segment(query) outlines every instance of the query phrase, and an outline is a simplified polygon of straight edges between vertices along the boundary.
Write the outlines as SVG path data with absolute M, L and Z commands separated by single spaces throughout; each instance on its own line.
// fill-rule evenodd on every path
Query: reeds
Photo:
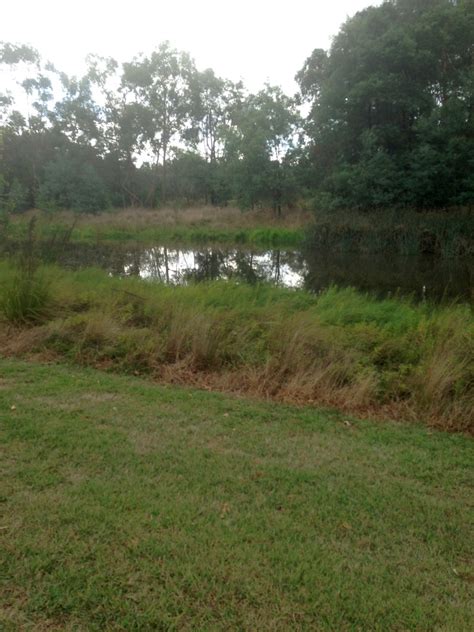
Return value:
M 320 248 L 330 248 L 339 252 L 376 253 L 407 255 L 415 255 L 426 254 L 449 258 L 474 256 L 474 214 L 468 209 L 462 209 L 419 213 L 412 210 L 403 210 L 397 209 L 366 213 L 350 210 L 331 213 L 317 212 L 309 241 L 313 246 Z

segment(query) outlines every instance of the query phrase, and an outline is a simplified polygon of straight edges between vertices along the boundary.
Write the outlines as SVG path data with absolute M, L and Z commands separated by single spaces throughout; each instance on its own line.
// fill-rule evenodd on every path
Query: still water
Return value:
M 471 301 L 474 297 L 474 259 L 439 259 L 429 256 L 411 257 L 395 256 L 340 254 L 336 253 L 277 249 L 263 251 L 231 247 L 227 248 L 208 246 L 191 247 L 130 245 L 84 244 L 69 243 L 63 247 L 44 247 L 40 252 L 43 259 L 74 269 L 90 266 L 101 267 L 114 276 L 139 276 L 143 278 L 171 284 L 180 284 L 221 279 L 252 283 L 267 282 L 290 288 L 300 288 L 317 292 L 331 285 L 350 286 L 382 296 L 397 294 L 412 295 L 418 299 L 447 300 L 458 298 Z

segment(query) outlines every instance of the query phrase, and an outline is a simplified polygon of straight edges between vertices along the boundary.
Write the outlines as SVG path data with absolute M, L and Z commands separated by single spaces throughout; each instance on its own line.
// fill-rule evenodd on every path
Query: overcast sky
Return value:
M 267 81 L 281 86 L 289 93 L 295 90 L 294 76 L 314 48 L 328 48 L 333 37 L 347 17 L 371 4 L 380 4 L 380 0 L 232 0 L 177 0 L 164 2 L 160 0 L 74 0 L 1 0 L 0 40 L 30 44 L 39 49 L 43 57 L 54 62 L 58 68 L 72 74 L 82 72 L 84 59 L 88 52 L 111 56 L 122 62 L 141 52 L 149 52 L 162 41 L 169 40 L 175 46 L 190 53 L 200 69 L 211 67 L 221 76 L 235 80 L 242 78 L 249 89 L 257 90 Z

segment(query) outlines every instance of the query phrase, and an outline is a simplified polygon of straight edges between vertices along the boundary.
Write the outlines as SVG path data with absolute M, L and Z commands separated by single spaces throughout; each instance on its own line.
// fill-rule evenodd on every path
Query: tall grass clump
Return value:
M 35 254 L 35 219 L 33 218 L 29 224 L 27 235 L 17 260 L 8 266 L 1 289 L 0 300 L 0 310 L 8 322 L 17 325 L 39 323 L 48 317 L 52 304 L 52 297 L 49 284 L 42 270 L 39 270 L 38 263 Z
M 457 306 L 432 315 L 427 324 L 430 341 L 426 354 L 421 361 L 415 387 L 420 403 L 432 418 L 445 418 L 454 427 L 473 428 L 474 422 L 474 331 L 472 311 L 468 306 Z
M 45 319 L 51 303 L 51 297 L 48 284 L 44 278 L 38 275 L 30 276 L 21 271 L 16 273 L 12 273 L 12 278 L 2 290 L 2 299 L 0 303 L 0 308 L 6 319 L 13 324 L 19 324 L 38 323 Z

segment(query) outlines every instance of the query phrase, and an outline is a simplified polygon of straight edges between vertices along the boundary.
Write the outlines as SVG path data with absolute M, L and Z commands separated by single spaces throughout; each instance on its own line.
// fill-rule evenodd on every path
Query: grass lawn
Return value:
M 1 554 L 0 630 L 200 630 L 469 631 L 474 617 L 473 439 L 434 431 L 422 426 L 355 421 L 331 412 L 263 403 L 181 388 L 157 386 L 137 378 L 110 375 L 88 369 L 0 360 L 1 498 L 0 540 Z

